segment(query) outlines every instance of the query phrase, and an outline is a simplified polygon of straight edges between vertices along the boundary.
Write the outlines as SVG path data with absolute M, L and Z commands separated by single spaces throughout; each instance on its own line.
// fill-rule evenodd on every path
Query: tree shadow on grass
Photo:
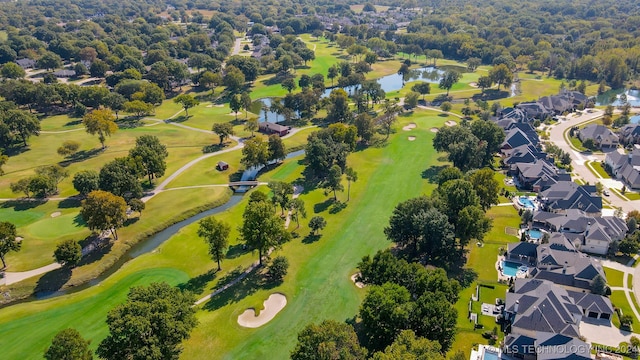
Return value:
M 330 207 L 329 212 L 331 214 L 336 214 L 338 213 L 347 207 L 347 203 L 345 202 L 337 201 Z
M 303 238 L 302 243 L 307 244 L 311 244 L 319 240 L 320 239 L 322 235 L 320 234 L 309 234 Z
M 92 158 L 96 156 L 104 150 L 101 147 L 88 150 L 81 150 L 59 162 L 60 166 L 66 167 L 72 164 L 86 160 Z
M 432 165 L 427 169 L 423 171 L 421 175 L 423 179 L 425 179 L 429 181 L 429 183 L 437 183 L 438 181 L 438 176 L 440 172 L 444 169 L 448 167 L 447 165 Z
M 245 244 L 240 243 L 240 244 L 231 245 L 228 250 L 226 254 L 226 258 L 229 259 L 233 259 L 243 255 L 249 253 L 251 250 L 246 247 Z
M 449 114 L 445 113 L 441 113 L 437 115 L 440 117 L 446 118 L 450 116 Z
M 59 202 L 57 207 L 60 209 L 76 208 L 81 206 L 81 202 L 80 198 L 73 197 L 69 197 L 64 199 L 60 201 Z
M 314 204 L 314 213 L 320 213 L 326 211 L 330 206 L 334 204 L 335 200 L 332 198 L 330 198 L 320 203 Z
M 38 281 L 34 289 L 34 294 L 43 294 L 52 293 L 57 291 L 61 289 L 63 285 L 67 283 L 73 273 L 69 267 L 63 267 L 51 271 L 44 274 Z
M 264 286 L 268 285 L 262 272 L 262 268 L 256 268 L 243 279 L 223 291 L 210 299 L 204 306 L 204 310 L 214 311 L 224 306 L 231 304 L 236 303 L 260 289 L 265 288 Z M 231 282 L 241 275 L 243 270 L 240 266 L 219 280 L 218 284 L 220 284 L 219 288 Z
M 177 287 L 184 291 L 187 290 L 196 294 L 199 294 L 203 292 L 207 283 L 215 279 L 217 274 L 217 269 L 211 269 L 206 272 L 188 280 L 187 282 L 177 285 Z
M 192 116 L 187 116 L 183 114 L 179 115 L 170 119 L 165 120 L 165 123 L 181 123 L 187 121 Z
M 495 100 L 509 97 L 510 94 L 509 91 L 493 89 L 487 89 L 483 92 L 485 93 L 477 94 L 473 95 L 472 98 L 473 101 L 482 100 Z
M 101 260 L 104 256 L 110 252 L 113 245 L 113 243 L 110 238 L 99 238 L 94 234 L 82 240 L 79 243 L 83 249 L 83 253 L 85 253 L 78 264 L 78 266 L 86 265 Z
M 48 200 L 46 199 L 18 200 L 13 200 L 2 203 L 2 208 L 13 208 L 14 211 L 24 211 L 32 209 L 41 205 L 45 204 Z

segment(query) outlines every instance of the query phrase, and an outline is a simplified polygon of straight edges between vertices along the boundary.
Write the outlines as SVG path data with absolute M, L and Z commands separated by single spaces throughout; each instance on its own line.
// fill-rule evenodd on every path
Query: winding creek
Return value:
M 152 252 L 178 232 L 185 227 L 194 223 L 206 217 L 218 214 L 227 210 L 238 204 L 243 199 L 242 191 L 240 191 L 232 196 L 227 202 L 214 208 L 203 211 L 188 218 L 174 224 L 138 243 L 134 245 L 117 261 L 104 272 L 97 277 L 81 285 L 57 291 L 44 291 L 38 292 L 30 297 L 23 300 L 10 303 L 3 306 L 10 306 L 19 303 L 50 298 L 78 292 L 89 288 L 99 284 L 113 274 L 128 262 L 142 255 Z M 241 181 L 251 180 L 255 180 L 263 166 L 246 169 L 243 173 Z M 286 159 L 291 159 L 304 154 L 304 149 L 287 154 Z

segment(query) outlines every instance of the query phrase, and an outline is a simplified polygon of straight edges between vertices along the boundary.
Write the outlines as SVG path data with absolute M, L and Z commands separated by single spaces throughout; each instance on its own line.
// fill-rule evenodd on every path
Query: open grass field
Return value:
M 624 286 L 623 281 L 624 273 L 618 270 L 617 270 L 610 268 L 604 267 L 606 278 L 607 276 L 607 282 L 608 286 L 613 287 L 622 287 Z
M 620 291 L 612 291 L 610 299 L 614 307 L 618 308 L 622 311 L 622 315 L 630 314 L 634 319 L 634 324 L 640 322 L 640 319 L 636 318 L 626 297 L 624 291 L 618 290 Z M 620 326 L 619 322 L 614 321 L 614 326 L 619 327 Z M 614 320 L 618 318 L 615 315 Z
M 267 354 L 273 358 L 284 358 L 295 344 L 297 331 L 311 321 L 319 321 L 326 318 L 344 320 L 354 316 L 365 291 L 356 289 L 349 279 L 361 257 L 389 245 L 381 230 L 397 202 L 416 196 L 434 186 L 421 178 L 422 171 L 431 164 L 438 164 L 430 142 L 434 134 L 427 130 L 433 123 L 441 125 L 445 120 L 430 113 L 420 113 L 411 118 L 402 118 L 403 122 L 415 121 L 419 126 L 410 133 L 419 139 L 409 143 L 406 131 L 394 134 L 386 146 L 370 149 L 350 155 L 349 162 L 359 173 L 362 180 L 352 185 L 351 200 L 347 207 L 337 214 L 329 214 L 327 198 L 320 189 L 301 195 L 307 203 L 308 213 L 320 213 L 328 219 L 328 225 L 319 241 L 308 243 L 302 241 L 308 232 L 305 220 L 298 232 L 303 236 L 286 245 L 280 252 L 288 256 L 291 266 L 284 284 L 274 289 L 258 289 L 250 277 L 237 287 L 204 305 L 199 317 L 201 323 L 185 346 L 184 358 L 225 358 L 246 358 L 246 354 L 258 356 Z M 194 224 L 182 230 L 156 251 L 133 260 L 99 286 L 76 294 L 48 300 L 16 305 L 0 311 L 1 332 L 11 331 L 11 337 L 2 337 L 3 341 L 28 337 L 29 341 L 9 341 L 11 354 L 34 354 L 23 358 L 37 358 L 56 331 L 69 326 L 75 327 L 92 340 L 94 348 L 106 333 L 106 326 L 100 321 L 111 307 L 123 298 L 129 285 L 123 279 L 141 276 L 147 281 L 166 280 L 174 284 L 195 278 L 184 285 L 200 294 L 207 293 L 229 271 L 247 265 L 256 259 L 256 255 L 244 252 L 237 246 L 237 228 L 232 226 L 230 256 L 223 263 L 223 274 L 212 274 L 209 270 L 215 265 L 208 259 L 205 243 L 194 234 L 198 226 Z M 273 290 L 287 294 L 289 304 L 272 322 L 259 329 L 250 330 L 241 328 L 236 324 L 236 316 L 248 307 L 259 305 Z M 273 177 L 290 178 L 302 169 L 296 161 L 293 166 L 286 164 L 274 170 Z M 244 202 L 220 215 L 221 220 L 236 222 L 245 206 Z M 35 319 L 51 319 L 52 326 L 43 326 L 35 333 L 29 328 Z M 85 312 L 91 312 L 96 320 L 81 326 L 78 322 L 86 322 Z M 147 209 L 141 220 L 155 218 Z M 195 197 L 182 196 L 181 200 L 192 203 Z M 346 194 L 340 192 L 339 198 L 346 201 Z M 169 201 L 177 199 L 171 195 L 163 200 Z M 264 335 L 275 332 L 279 333 L 278 337 Z M 145 273 L 158 274 L 155 278 Z M 194 196 L 204 196 L 202 191 Z M 99 301 L 106 298 L 114 301 Z
M 4 167 L 5 175 L 0 178 L 0 198 L 17 198 L 25 195 L 12 193 L 9 187 L 10 183 L 34 174 L 34 169 L 38 166 L 60 163 L 69 171 L 69 176 L 60 183 L 58 196 L 63 197 L 77 194 L 72 185 L 72 177 L 77 171 L 92 169 L 98 171 L 106 163 L 117 157 L 127 157 L 129 149 L 135 144 L 135 138 L 147 134 L 157 136 L 162 144 L 166 145 L 169 153 L 166 174 L 170 174 L 193 158 L 202 155 L 202 147 L 218 142 L 217 136 L 193 131 L 168 124 L 159 124 L 151 126 L 145 126 L 129 129 L 121 129 L 114 133 L 106 142 L 107 148 L 101 152 L 99 140 L 83 131 L 76 131 L 65 133 L 63 138 L 60 134 L 44 134 L 30 139 L 28 150 L 11 157 Z M 63 158 L 57 154 L 56 150 L 64 140 L 74 140 L 81 143 L 80 150 L 86 157 L 76 162 L 65 162 Z

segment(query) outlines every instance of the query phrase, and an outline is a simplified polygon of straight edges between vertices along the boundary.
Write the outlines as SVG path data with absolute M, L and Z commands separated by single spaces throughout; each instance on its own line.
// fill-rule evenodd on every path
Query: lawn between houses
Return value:
M 418 112 L 412 116 L 400 118 L 402 122 L 416 122 L 419 127 L 409 133 L 418 139 L 410 143 L 407 138 L 409 132 L 398 130 L 384 147 L 367 149 L 350 155 L 349 162 L 359 173 L 360 181 L 352 185 L 351 200 L 346 208 L 337 214 L 330 214 L 330 202 L 321 189 L 300 195 L 306 201 L 309 214 L 316 212 L 328 219 L 328 225 L 319 241 L 309 244 L 302 241 L 308 232 L 305 221 L 298 231 L 302 236 L 287 244 L 278 254 L 287 255 L 291 264 L 289 274 L 281 286 L 269 290 L 256 288 L 252 277 L 204 305 L 198 316 L 201 322 L 185 345 L 184 358 L 211 358 L 212 354 L 217 357 L 242 358 L 244 354 L 266 354 L 274 358 L 285 358 L 296 342 L 296 333 L 310 321 L 320 321 L 326 318 L 344 320 L 354 316 L 365 292 L 355 288 L 349 278 L 361 257 L 391 245 L 381 232 L 394 206 L 399 202 L 432 189 L 435 185 L 421 179 L 421 172 L 430 165 L 437 165 L 437 157 L 430 143 L 434 135 L 428 128 L 442 125 L 447 120 L 430 112 Z M 132 260 L 98 286 L 73 294 L 47 300 L 19 304 L 0 310 L 0 334 L 5 356 L 25 358 L 39 358 L 55 332 L 67 327 L 75 327 L 86 337 L 91 339 L 93 349 L 106 334 L 105 316 L 107 311 L 123 299 L 130 285 L 164 280 L 192 290 L 200 295 L 210 292 L 219 281 L 226 282 L 225 276 L 240 266 L 245 267 L 256 260 L 256 255 L 243 251 L 238 244 L 236 226 L 232 226 L 230 258 L 223 262 L 223 273 L 211 273 L 214 265 L 207 255 L 206 244 L 195 235 L 198 226 L 194 224 L 183 229 L 155 251 Z M 266 297 L 276 290 L 288 296 L 288 305 L 272 322 L 259 329 L 251 330 L 241 328 L 236 324 L 237 315 L 249 307 L 259 308 Z M 302 170 L 300 164 L 295 160 L 263 176 L 292 179 Z M 238 224 L 247 199 L 217 217 L 234 224 Z M 339 198 L 344 201 L 347 194 L 339 193 Z

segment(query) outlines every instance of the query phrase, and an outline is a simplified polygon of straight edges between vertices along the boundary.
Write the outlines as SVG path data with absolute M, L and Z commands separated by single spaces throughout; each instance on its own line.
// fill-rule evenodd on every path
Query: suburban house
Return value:
M 58 78 L 70 78 L 76 76 L 76 71 L 74 70 L 70 70 L 62 69 L 64 70 L 59 70 L 54 72 L 53 75 Z
M 583 318 L 610 320 L 614 310 L 610 300 L 604 296 L 567 290 L 549 281 L 534 279 L 516 279 L 514 284 L 513 291 L 506 294 L 506 302 L 503 316 L 507 323 L 506 329 L 508 334 L 505 338 L 503 351 L 512 356 L 524 359 L 590 359 L 590 347 L 579 339 L 580 335 L 579 327 Z M 556 346 L 548 355 L 552 357 L 540 357 L 542 350 L 529 346 L 530 344 L 545 346 Z M 559 346 L 571 346 L 565 349 L 557 348 Z
M 546 189 L 552 185 L 561 182 L 570 182 L 571 178 L 570 174 L 563 170 L 557 168 L 546 160 L 538 159 L 531 163 L 525 162 L 512 164 L 510 168 L 510 174 L 516 177 L 519 183 L 518 186 L 523 189 L 529 189 L 537 192 Z
M 36 61 L 28 58 L 24 58 L 22 59 L 16 60 L 16 64 L 23 68 L 24 69 L 32 69 L 36 67 Z
M 533 145 L 527 144 L 528 145 L 523 145 L 510 149 L 506 149 L 501 151 L 503 156 L 502 163 L 503 165 L 508 166 L 518 163 L 532 163 L 538 160 L 544 160 L 548 157 L 547 153 L 542 151 Z
M 531 267 L 528 276 L 537 279 L 550 281 L 569 290 L 582 292 L 590 290 L 594 280 L 598 275 L 607 280 L 600 262 L 578 250 L 571 239 L 563 233 L 552 233 L 547 244 L 537 244 L 526 242 L 521 242 L 508 244 L 505 259 L 525 264 Z
M 532 224 L 532 228 L 543 229 L 552 233 L 552 237 L 557 236 L 563 236 L 575 246 L 580 251 L 602 255 L 606 254 L 611 243 L 615 241 L 621 241 L 625 236 L 628 230 L 627 224 L 624 220 L 614 216 L 595 217 L 589 216 L 579 210 L 568 210 L 563 214 L 540 211 L 534 213 Z
M 512 149 L 523 145 L 537 145 L 537 143 L 535 144 L 532 141 L 527 135 L 526 133 L 518 128 L 513 128 L 508 130 L 505 135 L 505 139 L 501 145 L 501 149 Z
M 618 136 L 614 133 L 610 129 L 603 125 L 595 124 L 586 126 L 578 131 L 577 136 L 582 142 L 586 141 L 588 139 L 592 139 L 597 147 L 601 149 L 606 148 L 617 147 L 619 141 Z
M 622 181 L 631 189 L 640 189 L 640 149 L 635 149 L 628 154 L 623 154 L 620 150 L 607 153 L 604 163 L 613 176 Z
M 290 127 L 284 126 L 276 123 L 266 122 L 261 122 L 259 125 L 259 131 L 260 131 L 267 134 L 278 134 L 279 136 L 283 136 L 289 133 L 290 129 Z
M 566 112 L 571 112 L 577 109 L 582 109 L 586 107 L 589 101 L 588 97 L 580 92 L 563 89 L 558 95 L 547 96 L 539 98 L 537 102 L 527 102 L 516 105 L 516 108 L 525 112 L 528 117 L 543 120 L 549 117 L 562 114 Z
M 526 113 L 528 118 L 535 119 L 545 120 L 545 119 L 553 116 L 554 112 L 548 109 L 542 104 L 538 102 L 528 102 L 524 103 L 517 104 L 515 108 L 521 110 Z
M 590 352 L 590 345 L 577 338 L 548 332 L 536 332 L 535 337 L 531 337 L 523 335 L 511 334 L 505 337 L 503 350 L 504 354 L 514 358 L 529 360 L 561 360 L 565 359 L 569 360 L 582 360 L 591 359 Z
M 600 216 L 602 209 L 602 198 L 596 192 L 596 187 L 592 185 L 579 185 L 571 181 L 560 181 L 539 193 L 538 198 L 540 202 L 542 210 L 557 213 L 564 213 L 570 209 L 575 209 L 583 211 L 588 215 L 595 216 Z
M 640 124 L 627 124 L 622 127 L 618 130 L 618 134 L 620 143 L 627 145 L 636 144 L 640 143 Z

